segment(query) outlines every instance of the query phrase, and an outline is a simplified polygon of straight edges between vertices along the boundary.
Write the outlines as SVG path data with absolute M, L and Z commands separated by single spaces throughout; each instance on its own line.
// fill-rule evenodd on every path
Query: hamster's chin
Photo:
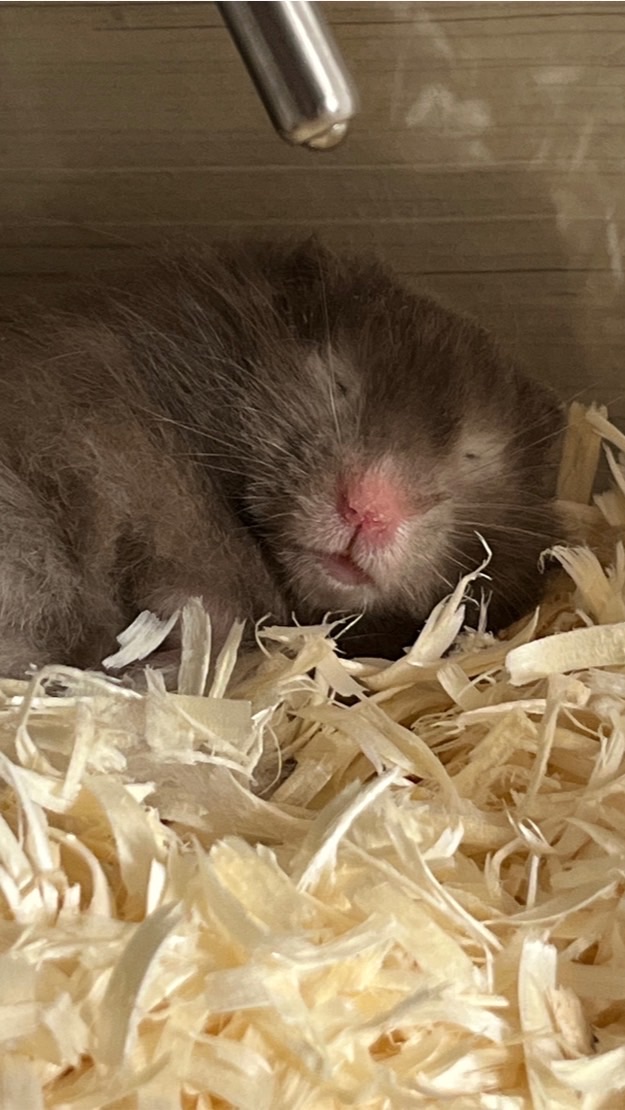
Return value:
M 347 554 L 322 554 L 317 557 L 318 565 L 324 576 L 328 578 L 333 585 L 352 589 L 375 588 L 375 583 L 372 577 Z
M 361 568 L 348 554 L 304 551 L 289 561 L 290 577 L 296 592 L 312 608 L 347 609 L 355 612 L 370 608 L 381 599 L 382 592 L 372 576 Z

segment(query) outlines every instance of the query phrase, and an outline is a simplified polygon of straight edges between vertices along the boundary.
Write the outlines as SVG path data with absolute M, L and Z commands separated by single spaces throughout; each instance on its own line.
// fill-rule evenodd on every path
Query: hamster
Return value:
M 528 379 L 512 365 L 481 326 L 410 290 L 376 260 L 336 256 L 314 240 L 293 247 L 258 244 L 219 247 L 148 261 L 133 274 L 70 291 L 55 311 L 30 305 L 1 321 L 0 486 L 0 674 L 21 677 L 29 666 L 55 662 L 95 668 L 116 645 L 116 635 L 144 608 L 167 617 L 190 596 L 201 596 L 212 618 L 217 648 L 235 619 L 314 622 L 330 614 L 363 614 L 343 643 L 350 653 L 396 656 L 412 641 L 431 609 L 485 555 L 481 536 L 491 548 L 489 626 L 496 631 L 535 604 L 539 590 L 538 557 L 559 535 L 553 500 L 563 410 L 549 389 Z

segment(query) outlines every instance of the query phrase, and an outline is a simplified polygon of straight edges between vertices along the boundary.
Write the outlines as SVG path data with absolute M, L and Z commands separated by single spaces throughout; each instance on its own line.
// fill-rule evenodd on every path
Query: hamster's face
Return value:
M 274 405 L 263 405 L 263 424 L 256 427 L 258 469 L 247 493 L 247 507 L 299 619 L 315 619 L 326 613 L 364 613 L 362 644 L 354 632 L 354 650 L 398 652 L 410 642 L 436 602 L 452 591 L 460 575 L 476 568 L 484 555 L 483 539 L 494 553 L 483 590 L 492 594 L 489 625 L 496 628 L 515 618 L 536 601 L 539 555 L 556 538 L 553 499 L 561 412 L 550 392 L 522 377 L 500 356 L 483 329 L 403 289 L 378 268 L 363 272 L 327 265 L 308 269 L 309 287 L 289 283 L 290 338 L 283 361 L 253 386 L 274 396 Z

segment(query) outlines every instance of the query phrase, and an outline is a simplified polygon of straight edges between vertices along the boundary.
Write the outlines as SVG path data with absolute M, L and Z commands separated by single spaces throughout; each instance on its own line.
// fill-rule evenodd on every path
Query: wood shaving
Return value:
M 238 664 L 239 625 L 210 670 L 210 622 L 196 601 L 181 614 L 183 648 L 177 692 L 167 692 L 161 674 L 148 668 L 142 693 L 105 676 L 48 666 L 28 682 L 0 681 L 0 1106 L 5 1110 L 329 1110 L 348 1106 L 372 1110 L 418 1107 L 607 1110 L 625 1105 L 625 555 L 621 542 L 625 520 L 624 438 L 601 409 L 574 406 L 559 487 L 563 514 L 575 510 L 580 545 L 553 550 L 561 569 L 541 607 L 501 638 L 463 628 L 465 581 L 435 610 L 406 658 L 392 664 L 342 659 L 339 627 L 265 629 L 257 659 Z M 146 658 L 170 627 L 145 614 L 122 638 L 111 668 Z M 591 497 L 601 440 L 608 442 L 612 489 Z

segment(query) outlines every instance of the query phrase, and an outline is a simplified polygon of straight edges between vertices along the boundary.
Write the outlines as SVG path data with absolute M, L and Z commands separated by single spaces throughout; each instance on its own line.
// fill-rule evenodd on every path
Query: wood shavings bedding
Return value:
M 345 662 L 335 650 L 336 627 L 266 630 L 258 661 L 236 664 L 241 628 L 234 628 L 206 693 L 211 628 L 198 603 L 185 608 L 178 693 L 167 693 L 161 676 L 148 670 L 145 694 L 104 677 L 48 667 L 29 682 L 0 682 L 0 1106 L 5 1110 L 242 1110 L 434 1107 L 521 1110 L 526 1107 L 599 1109 L 625 1106 L 625 555 L 619 541 L 625 521 L 625 471 L 622 456 L 608 450 L 614 486 L 589 505 L 600 438 L 621 452 L 625 439 L 600 409 L 573 406 L 559 489 L 563 508 L 592 539 L 598 556 L 584 546 L 554 550 L 562 569 L 542 607 L 498 641 L 486 633 L 462 631 L 462 584 L 433 614 L 406 659 L 390 664 Z M 146 615 L 120 641 L 122 661 L 142 658 L 168 630 Z

